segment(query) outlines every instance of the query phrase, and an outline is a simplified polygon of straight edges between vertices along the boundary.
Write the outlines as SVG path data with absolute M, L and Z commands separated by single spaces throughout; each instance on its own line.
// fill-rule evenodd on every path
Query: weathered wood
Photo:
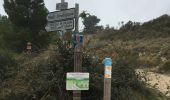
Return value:
M 74 55 L 74 72 L 81 72 L 82 70 L 82 48 L 80 44 L 78 44 L 75 46 Z M 76 13 L 75 20 L 75 33 L 77 34 L 79 31 L 79 4 L 75 4 L 75 15 Z M 81 91 L 73 91 L 73 100 L 81 100 Z
M 81 72 L 82 70 L 82 47 L 79 43 L 78 45 L 76 45 L 74 52 L 74 72 Z M 81 91 L 73 91 L 73 100 L 81 100 Z
M 79 31 L 79 4 L 75 4 L 75 15 L 76 13 L 75 18 L 75 32 L 78 33 Z
M 104 81 L 104 100 L 111 100 L 111 78 L 105 78 Z
M 66 0 L 61 0 L 61 3 L 64 3 L 65 1 Z
M 105 67 L 104 78 L 104 100 L 111 100 L 111 84 L 112 70 L 112 62 L 111 58 L 105 58 L 104 63 Z
M 74 72 L 81 72 L 82 70 L 82 47 L 79 43 L 78 45 L 76 45 L 74 52 Z

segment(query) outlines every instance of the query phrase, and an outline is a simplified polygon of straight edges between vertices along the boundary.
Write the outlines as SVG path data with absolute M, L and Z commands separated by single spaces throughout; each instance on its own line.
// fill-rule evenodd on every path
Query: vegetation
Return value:
M 170 67 L 169 69 L 170 65 L 170 61 L 167 61 L 164 63 L 163 64 L 160 68 L 159 70 L 164 72 L 165 74 L 165 72 L 168 73 L 170 72 Z
M 85 12 L 87 11 L 83 11 L 80 15 L 80 16 L 83 20 L 84 28 L 85 26 L 84 31 L 85 33 L 92 34 L 96 33 L 96 32 L 98 28 L 102 28 L 99 26 L 96 25 L 100 22 L 100 21 L 99 17 L 98 19 L 97 16 L 93 15 L 91 15 L 88 13 Z
M 19 27 L 27 28 L 35 34 L 30 34 L 33 35 L 32 38 L 36 36 L 35 33 L 37 33 L 41 30 L 44 29 L 44 28 L 46 24 L 46 18 L 48 11 L 46 8 L 43 0 L 33 1 L 35 0 L 14 0 L 16 1 L 12 0 L 4 0 L 4 6 L 5 10 L 9 17 L 10 21 L 14 24 Z
M 11 23 L 9 23 L 10 25 L 4 28 L 6 28 L 10 29 L 5 31 L 7 32 L 1 32 L 4 34 L 4 38 L 7 43 L 11 49 L 16 51 L 17 52 L 21 52 L 25 50 L 27 43 L 27 42 L 31 42 L 33 45 L 33 51 L 40 49 L 46 46 L 50 42 L 48 41 L 49 35 L 45 30 L 46 21 L 46 17 L 48 13 L 48 11 L 46 8 L 43 0 L 34 1 L 32 0 L 10 0 L 4 0 L 4 6 L 5 10 L 9 17 L 9 19 L 6 19 Z
M 17 64 L 13 56 L 10 52 L 6 50 L 0 49 L 0 82 L 3 82 L 1 81 L 6 80 L 12 77 L 16 72 Z
M 0 48 L 0 54 L 0 100 L 56 100 L 60 98 L 62 100 L 72 100 L 72 91 L 66 91 L 66 72 L 73 72 L 74 60 L 73 56 L 74 54 L 74 50 L 71 40 L 61 40 L 58 35 L 49 35 L 43 29 L 46 22 L 43 18 L 47 15 L 47 11 L 43 4 L 43 0 L 37 2 L 30 0 L 14 0 L 17 2 L 6 0 L 4 6 L 9 18 L 5 16 L 0 18 Z M 135 69 L 138 68 L 152 68 L 159 66 L 160 70 L 169 70 L 169 60 L 170 56 L 169 52 L 170 34 L 170 18 L 168 15 L 164 15 L 156 19 L 142 24 L 130 21 L 127 23 L 122 25 L 119 30 L 109 27 L 103 28 L 96 25 L 101 20 L 95 16 L 84 12 L 79 15 L 83 20 L 85 27 L 84 32 L 94 33 L 92 35 L 86 34 L 85 36 L 92 38 L 86 41 L 83 54 L 83 72 L 90 72 L 90 91 L 82 91 L 82 100 L 103 100 L 103 73 L 104 71 L 102 61 L 105 57 L 110 57 L 113 59 L 112 80 L 112 100 L 166 100 L 166 97 L 162 94 L 153 89 L 148 88 L 145 83 L 140 80 L 140 76 L 136 74 Z M 25 53 L 26 44 L 30 40 L 33 44 L 33 51 L 36 50 L 40 52 Z M 14 9 L 19 12 L 14 13 Z M 39 27 L 38 22 L 42 22 Z
M 153 20 L 152 20 L 148 22 L 143 23 L 135 22 L 130 21 L 125 24 L 122 24 L 122 25 L 119 30 L 117 30 L 113 27 L 109 28 L 111 27 L 107 27 L 102 31 L 100 31 L 100 39 L 103 40 L 109 39 L 110 40 L 119 40 L 117 39 L 124 40 L 129 40 L 144 39 L 148 39 L 164 37 L 169 37 L 170 35 L 170 16 L 168 15 L 163 15 L 158 18 Z

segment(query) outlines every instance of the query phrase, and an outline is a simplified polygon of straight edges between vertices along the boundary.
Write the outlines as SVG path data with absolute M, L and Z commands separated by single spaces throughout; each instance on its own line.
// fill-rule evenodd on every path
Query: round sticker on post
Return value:
M 105 58 L 104 62 L 105 66 L 112 66 L 112 59 L 110 58 Z
M 80 43 L 80 35 L 78 34 L 76 34 L 76 39 L 77 43 Z
M 80 35 L 80 43 L 83 44 L 84 40 L 84 36 L 82 35 Z

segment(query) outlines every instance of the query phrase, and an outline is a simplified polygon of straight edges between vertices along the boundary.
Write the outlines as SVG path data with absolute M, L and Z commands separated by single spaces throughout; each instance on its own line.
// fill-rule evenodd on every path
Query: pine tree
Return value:
M 101 21 L 100 20 L 97 16 L 93 15 L 91 15 L 85 11 L 83 11 L 80 15 L 81 19 L 82 18 L 84 26 L 85 26 L 84 31 L 86 33 L 95 33 L 97 28 L 97 24 Z
M 42 28 L 43 30 L 46 24 L 46 18 L 48 11 L 46 8 L 43 0 L 4 0 L 4 6 L 5 10 L 9 17 L 9 18 L 13 24 L 19 27 L 27 28 L 31 30 L 34 33 L 36 33 L 39 32 Z
M 48 11 L 45 6 L 44 1 L 45 0 L 4 0 L 4 8 L 5 10 L 8 15 L 9 19 L 12 24 L 12 26 L 13 32 L 9 33 L 9 35 L 6 34 L 4 37 L 6 37 L 6 42 L 7 40 L 8 44 L 13 44 L 9 47 L 13 49 L 11 50 L 14 50 L 18 52 L 22 52 L 22 50 L 25 50 L 27 42 L 31 42 L 33 44 L 32 51 L 38 50 L 47 46 L 49 42 L 49 34 L 44 31 L 45 29 L 46 21 L 47 23 L 46 17 L 48 13 Z

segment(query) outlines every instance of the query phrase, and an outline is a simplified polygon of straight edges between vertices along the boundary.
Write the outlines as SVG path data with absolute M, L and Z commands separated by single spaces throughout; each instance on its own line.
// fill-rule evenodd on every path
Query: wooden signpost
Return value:
M 46 30 L 51 31 L 59 31 L 64 30 L 62 29 L 69 30 L 74 29 L 74 21 L 72 18 L 71 20 L 61 21 L 57 22 L 59 21 L 53 22 L 49 22 L 46 27 Z
M 61 3 L 57 3 L 56 6 L 56 10 L 61 10 L 68 9 L 68 4 L 69 3 L 65 2 L 65 0 L 61 0 Z
M 75 45 L 74 52 L 74 73 L 71 73 L 67 76 L 80 74 L 84 75 L 80 72 L 82 72 L 82 63 L 83 45 L 83 35 L 80 35 L 79 32 L 79 4 L 75 4 L 75 8 L 68 9 L 68 3 L 64 1 L 66 0 L 61 0 L 61 3 L 56 4 L 56 10 L 60 10 L 61 11 L 57 11 L 49 13 L 47 17 L 48 23 L 46 27 L 46 29 L 48 32 L 55 31 L 66 32 L 66 30 L 72 30 L 75 26 L 74 36 L 78 40 L 74 40 L 77 41 Z M 111 83 L 112 65 L 112 59 L 110 58 L 105 58 L 104 62 L 105 66 L 104 84 L 104 100 L 111 100 Z M 81 100 L 81 90 L 77 89 L 73 90 L 73 100 Z M 72 81 L 68 80 L 69 84 L 68 82 L 67 87 L 69 87 Z M 72 88 L 68 88 L 68 90 L 71 90 Z M 78 35 L 78 39 L 77 37 Z M 87 83 L 89 82 L 85 82 Z M 88 84 L 84 84 L 86 85 Z M 72 87 L 74 88 L 76 87 Z
M 111 82 L 112 68 L 112 59 L 110 58 L 105 58 L 104 61 L 105 68 L 104 81 L 104 100 L 111 100 Z
M 56 31 L 71 30 L 75 27 L 74 35 L 79 34 L 79 4 L 75 4 L 75 8 L 68 9 L 68 3 L 65 2 L 65 0 L 61 0 L 61 3 L 56 4 L 56 10 L 60 10 L 61 11 L 50 12 L 47 16 L 48 23 L 46 27 L 45 26 L 46 31 L 50 32 L 52 31 Z M 74 54 L 74 72 L 82 72 L 82 51 L 83 53 L 82 45 L 81 43 L 77 43 L 75 47 Z M 74 90 L 73 93 L 73 100 L 81 100 L 81 91 L 79 90 Z M 75 24 L 74 22 L 75 20 Z
M 70 19 L 74 19 L 75 17 L 75 8 L 69 8 L 71 9 L 67 9 L 59 11 L 50 12 L 47 16 L 47 20 L 50 22 L 54 21 L 58 21 Z
M 74 52 L 74 72 L 81 72 L 82 70 L 82 49 L 80 45 L 76 45 Z M 81 100 L 81 91 L 79 91 L 75 90 L 74 92 L 73 90 L 73 100 Z
M 82 72 L 82 54 L 83 50 L 81 44 L 79 43 L 75 46 L 74 55 L 74 72 Z M 79 33 L 79 5 L 77 4 L 75 4 L 75 15 L 76 13 L 75 20 L 75 35 Z M 81 91 L 73 91 L 73 100 L 81 100 Z

